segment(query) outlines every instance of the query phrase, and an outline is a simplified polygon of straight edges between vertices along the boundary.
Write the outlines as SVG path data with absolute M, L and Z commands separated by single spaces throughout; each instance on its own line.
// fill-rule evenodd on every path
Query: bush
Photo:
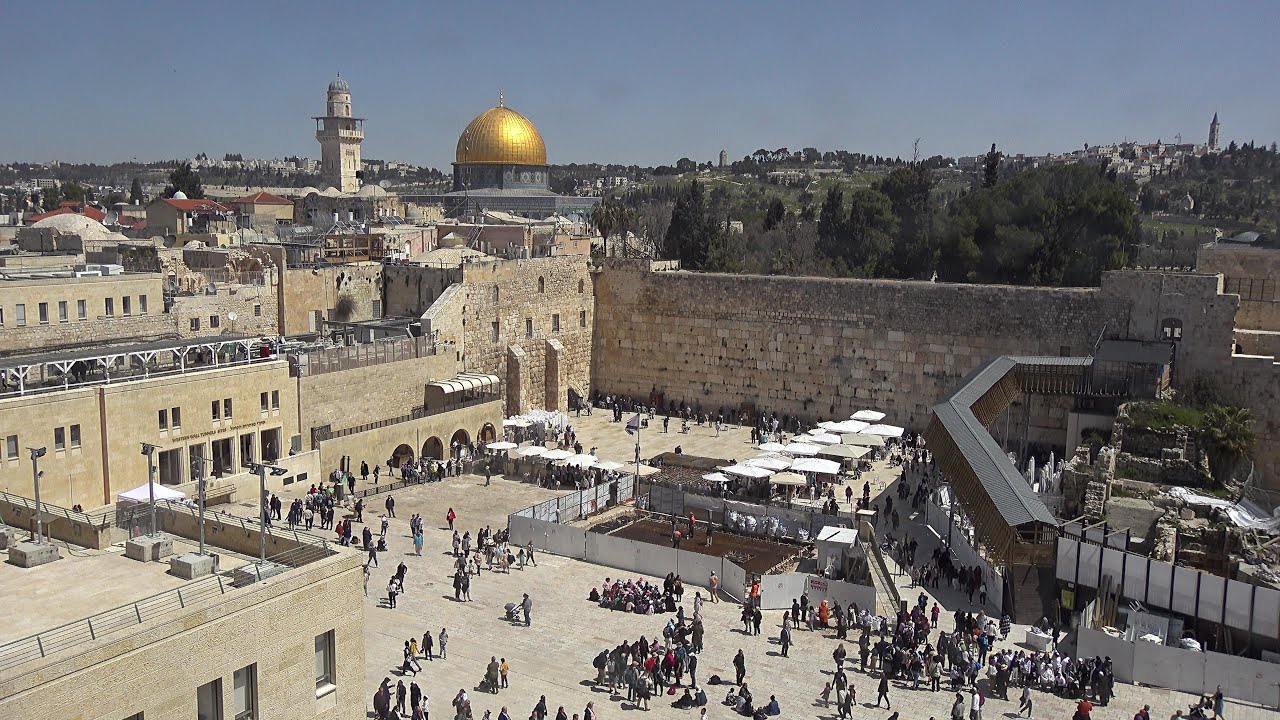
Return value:
M 1185 426 L 1198 429 L 1203 426 L 1204 416 L 1204 411 L 1193 408 L 1166 401 L 1167 402 L 1144 402 L 1129 404 L 1127 411 L 1131 424 L 1157 430 L 1171 429 L 1175 426 Z

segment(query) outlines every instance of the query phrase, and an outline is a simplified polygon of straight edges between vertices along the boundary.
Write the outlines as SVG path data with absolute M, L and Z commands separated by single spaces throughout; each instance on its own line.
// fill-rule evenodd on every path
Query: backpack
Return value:
M 718 675 L 712 674 L 708 680 L 709 685 L 717 685 L 721 683 L 721 679 Z

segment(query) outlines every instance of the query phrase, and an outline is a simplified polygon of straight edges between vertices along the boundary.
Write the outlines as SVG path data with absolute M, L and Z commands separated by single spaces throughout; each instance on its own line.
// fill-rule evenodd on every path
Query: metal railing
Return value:
M 236 590 L 229 577 L 231 573 L 222 573 L 190 582 L 180 587 L 160 593 L 14 641 L 0 645 L 0 672 L 37 659 L 71 648 L 78 647 L 117 631 L 133 627 L 184 608 L 189 605 Z M 268 564 L 296 567 L 327 557 L 331 551 L 310 545 L 304 545 L 268 559 Z M 257 580 L 263 579 L 262 569 L 254 562 L 238 571 L 251 570 Z
M 117 527 L 129 531 L 131 537 L 152 532 L 149 519 L 149 507 L 145 502 L 121 510 L 116 513 L 115 523 Z M 324 538 L 314 534 L 292 529 L 275 524 L 283 521 L 274 521 L 265 529 L 270 537 L 291 540 L 301 546 L 315 546 L 327 552 L 329 542 Z M 247 532 L 257 532 L 262 524 L 260 520 L 217 511 L 205 508 L 205 524 L 223 528 L 229 526 Z M 171 500 L 159 500 L 157 503 L 159 530 L 164 531 L 165 518 L 163 513 L 185 514 L 198 519 L 199 511 L 197 507 Z
M 215 364 L 211 362 L 182 367 L 170 366 L 163 369 L 153 369 L 149 366 L 130 366 L 114 369 L 109 376 L 103 375 L 81 382 L 70 382 L 71 374 L 61 374 L 61 381 L 52 378 L 44 380 L 42 384 L 26 385 L 20 390 L 9 385 L 5 390 L 0 391 L 0 398 L 26 396 L 54 392 L 59 392 L 75 388 L 89 387 L 181 375 L 280 360 L 283 356 L 276 354 L 265 357 L 238 358 L 219 362 Z M 211 340 L 216 341 L 218 336 L 211 336 Z M 100 368 L 95 368 L 94 373 L 98 372 Z
M 92 514 L 71 510 L 42 501 L 40 509 L 42 517 L 64 518 L 72 522 L 83 523 L 96 528 L 105 528 L 111 526 L 111 509 L 107 509 L 96 511 Z M 9 504 L 20 506 L 34 513 L 35 509 L 34 501 L 25 497 L 0 491 L 0 500 Z

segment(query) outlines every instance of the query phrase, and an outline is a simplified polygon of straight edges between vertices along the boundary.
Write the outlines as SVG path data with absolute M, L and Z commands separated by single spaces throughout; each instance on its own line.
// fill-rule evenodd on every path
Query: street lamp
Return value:
M 197 480 L 199 519 L 199 549 L 198 554 L 202 556 L 205 554 L 205 524 L 204 519 L 207 482 L 206 472 L 208 460 L 201 456 L 193 456 L 190 461 Z
M 286 475 L 288 471 L 271 463 L 255 463 L 251 462 L 247 464 L 252 471 L 258 474 L 260 482 L 260 550 L 259 560 L 260 564 L 265 563 L 266 537 L 266 532 L 270 509 L 266 504 L 267 493 L 266 488 L 266 478 L 268 470 L 272 476 L 281 476 Z
M 45 455 L 47 451 L 47 447 L 39 447 L 37 448 L 28 448 L 32 462 L 33 481 L 36 523 L 36 536 L 35 541 L 37 545 L 43 544 L 42 535 L 42 517 L 39 485 L 39 481 L 43 473 L 38 468 L 38 460 Z
M 147 457 L 148 467 L 148 485 L 150 508 L 150 530 L 148 534 L 153 536 L 157 534 L 156 529 L 157 519 L 154 487 L 156 472 L 155 459 L 154 455 L 159 446 L 143 442 L 141 445 L 141 453 Z

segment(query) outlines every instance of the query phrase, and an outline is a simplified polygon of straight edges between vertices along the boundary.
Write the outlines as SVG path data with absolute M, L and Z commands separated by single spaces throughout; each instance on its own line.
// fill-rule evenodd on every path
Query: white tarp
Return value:
M 549 450 L 543 446 L 534 445 L 521 449 L 517 454 L 521 457 L 528 457 L 543 456 Z
M 707 474 L 702 476 L 702 479 L 714 483 L 728 483 L 732 482 L 732 479 L 718 472 Z
M 500 441 L 496 442 L 490 443 L 485 447 L 490 450 L 502 451 L 515 449 L 515 448 L 519 447 L 516 443 L 505 441 Z
M 855 433 L 862 432 L 865 428 L 869 427 L 871 423 L 852 419 L 846 421 L 827 423 L 824 425 L 828 431 L 836 434 Z
M 851 417 L 852 420 L 862 421 L 871 423 L 875 423 L 881 421 L 886 417 L 885 413 L 873 410 L 862 410 L 855 413 Z
M 834 461 L 816 458 L 797 458 L 792 464 L 791 468 L 796 471 L 820 473 L 825 474 L 837 474 L 840 469 L 840 464 Z
M 575 454 L 570 451 L 559 448 L 548 450 L 540 455 L 545 459 L 554 461 L 559 460 L 564 460 L 573 456 Z
M 817 445 L 800 442 L 793 442 L 783 447 L 782 451 L 791 455 L 807 455 L 809 456 L 816 455 L 821 448 Z
M 769 482 L 774 485 L 801 486 L 806 486 L 808 482 L 804 476 L 794 472 L 783 472 L 770 477 Z
M 762 451 L 769 452 L 779 452 L 783 451 L 784 447 L 781 443 L 773 442 L 765 442 L 757 447 Z
M 759 457 L 747 460 L 743 464 L 752 465 L 774 471 L 788 469 L 791 465 L 791 460 L 787 458 L 783 458 L 770 455 L 764 455 Z
M 811 434 L 806 439 L 808 442 L 822 445 L 835 445 L 840 444 L 840 438 L 838 435 L 827 433 L 821 433 L 817 434 Z
M 141 502 L 150 502 L 150 492 L 147 483 L 134 489 L 118 495 L 118 501 Z M 185 500 L 187 496 L 179 491 L 160 484 L 154 484 L 154 493 L 156 501 L 169 500 Z
M 871 447 L 881 447 L 885 444 L 883 437 L 876 435 L 871 435 L 864 433 L 850 433 L 841 435 L 841 443 L 848 445 Z
M 752 465 L 738 464 L 729 467 L 721 468 L 722 472 L 749 478 L 763 478 L 772 475 L 772 471 Z
M 564 464 L 584 468 L 589 468 L 595 465 L 597 458 L 589 454 L 574 454 L 564 460 Z
M 1244 498 L 1235 503 L 1217 498 L 1200 494 L 1189 488 L 1181 487 L 1170 487 L 1165 490 L 1165 494 L 1178 498 L 1189 504 L 1220 508 L 1226 513 L 1233 523 L 1240 527 L 1261 530 L 1268 533 L 1280 533 L 1280 507 L 1275 514 L 1271 516 L 1254 503 Z
M 905 429 L 901 427 L 887 424 L 877 424 L 866 428 L 863 432 L 864 434 L 875 435 L 892 438 L 899 438 L 904 434 Z
M 608 471 L 618 470 L 625 467 L 623 464 L 618 462 L 605 460 L 597 462 L 594 467 L 601 470 Z

